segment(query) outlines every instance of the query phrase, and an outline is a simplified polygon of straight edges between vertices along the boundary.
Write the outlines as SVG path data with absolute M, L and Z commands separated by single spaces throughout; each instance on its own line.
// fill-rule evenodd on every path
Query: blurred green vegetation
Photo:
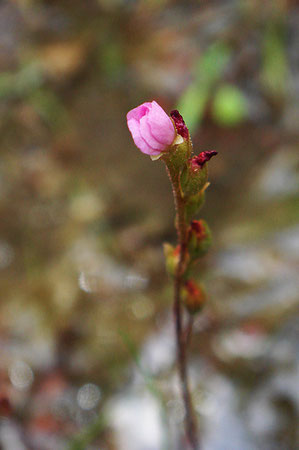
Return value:
M 261 74 L 261 81 L 268 93 L 275 98 L 283 98 L 286 94 L 288 65 L 285 44 L 285 27 L 280 23 L 276 24 L 270 22 L 265 29 L 263 47 L 263 64 Z
M 223 72 L 229 61 L 231 54 L 230 49 L 221 42 L 219 43 L 213 43 L 200 57 L 193 70 L 194 74 L 194 80 L 186 90 L 181 97 L 178 104 L 178 108 L 185 120 L 191 133 L 194 132 L 195 128 L 200 124 L 208 102 L 216 83 L 221 79 Z M 229 108 L 235 108 L 234 104 Z M 226 110 L 221 112 L 225 114 Z

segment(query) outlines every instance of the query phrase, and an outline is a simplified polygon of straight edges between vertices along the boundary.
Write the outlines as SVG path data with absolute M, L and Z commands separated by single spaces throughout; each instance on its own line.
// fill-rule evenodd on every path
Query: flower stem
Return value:
M 168 164 L 166 159 L 166 167 L 172 186 L 176 212 L 176 224 L 179 248 L 180 248 L 179 259 L 174 279 L 174 295 L 173 312 L 175 325 L 177 356 L 177 361 L 181 387 L 185 410 L 185 429 L 188 440 L 192 450 L 199 450 L 198 435 L 197 428 L 189 385 L 188 377 L 186 351 L 186 343 L 183 328 L 183 321 L 181 293 L 182 285 L 187 253 L 187 225 L 185 219 L 185 202 L 182 196 L 179 181 L 179 176 L 177 172 L 172 169 L 171 164 Z
M 188 319 L 188 321 L 185 333 L 185 344 L 186 348 L 188 348 L 190 344 L 192 333 L 194 319 L 193 315 L 189 314 Z

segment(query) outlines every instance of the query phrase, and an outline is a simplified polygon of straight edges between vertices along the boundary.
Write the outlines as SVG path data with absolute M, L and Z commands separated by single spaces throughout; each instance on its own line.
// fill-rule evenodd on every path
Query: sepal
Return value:
M 204 186 L 202 190 L 193 196 L 190 196 L 187 200 L 185 207 L 185 214 L 186 222 L 189 223 L 194 216 L 198 213 L 204 204 L 205 200 L 205 191 L 209 185 L 208 181 Z
M 159 160 L 163 155 L 164 157 L 164 153 L 162 151 L 160 154 L 156 155 L 150 155 L 150 157 L 152 161 L 156 161 Z
M 192 315 L 199 313 L 202 309 L 206 303 L 207 299 L 205 290 L 202 285 L 197 283 L 192 279 L 186 281 L 182 292 L 182 296 L 184 305 L 188 312 Z
M 213 156 L 217 155 L 217 151 L 204 151 L 188 160 L 187 166 L 182 173 L 181 178 L 181 189 L 185 196 L 191 196 L 195 195 L 203 188 L 207 181 L 208 174 L 207 167 L 207 163 Z
M 205 185 L 207 181 L 208 174 L 206 165 L 202 168 L 198 168 L 194 169 L 190 160 L 187 165 L 182 172 L 180 180 L 181 186 L 182 191 L 185 197 L 193 196 L 197 194 L 202 190 Z
M 195 260 L 205 255 L 209 249 L 211 245 L 212 239 L 211 232 L 207 223 L 203 220 L 193 220 L 190 225 L 188 232 L 188 249 L 191 259 Z
M 163 243 L 163 249 L 164 253 L 167 272 L 172 276 L 175 276 L 177 268 L 179 261 L 179 256 L 180 248 L 178 245 L 175 249 L 171 244 L 167 243 Z
M 189 141 L 184 140 L 179 134 L 178 136 L 181 140 L 179 144 L 173 144 L 171 149 L 165 156 L 167 159 L 167 164 L 173 172 L 178 173 L 186 166 L 187 162 L 190 157 L 192 149 L 190 145 Z

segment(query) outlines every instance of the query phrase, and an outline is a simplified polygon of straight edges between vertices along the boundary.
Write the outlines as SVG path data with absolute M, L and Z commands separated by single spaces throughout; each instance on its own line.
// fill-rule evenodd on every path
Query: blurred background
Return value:
M 220 154 L 210 162 L 210 186 L 202 216 L 210 223 L 215 244 L 198 269 L 198 280 L 205 282 L 210 304 L 196 321 L 190 354 L 190 373 L 203 450 L 291 450 L 298 448 L 299 370 L 298 360 L 299 246 L 299 123 L 299 6 L 296 0 L 210 0 L 38 0 L 1 0 L 0 5 L 0 214 L 0 348 L 0 448 L 4 450 L 93 450 L 187 450 L 183 434 L 183 412 L 175 369 L 171 307 L 173 290 L 165 272 L 162 250 L 163 241 L 175 242 L 174 213 L 171 189 L 162 163 L 154 162 L 136 149 L 127 130 L 125 116 L 128 110 L 145 101 L 156 100 L 167 111 L 178 107 L 192 133 L 195 151 L 216 150 Z

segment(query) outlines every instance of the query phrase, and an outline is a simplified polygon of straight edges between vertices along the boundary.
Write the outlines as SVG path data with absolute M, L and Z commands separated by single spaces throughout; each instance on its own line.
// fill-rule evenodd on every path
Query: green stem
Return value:
M 185 410 L 185 426 L 186 434 L 192 450 L 199 450 L 197 426 L 194 415 L 194 411 L 189 386 L 187 367 L 186 348 L 183 330 L 181 293 L 186 256 L 187 256 L 187 225 L 185 219 L 185 201 L 181 194 L 179 179 L 179 175 L 176 171 L 172 169 L 171 164 L 168 164 L 166 159 L 166 167 L 172 186 L 176 212 L 176 224 L 178 239 L 178 243 L 180 247 L 179 260 L 174 280 L 174 298 L 173 311 L 175 324 L 177 355 L 177 359 L 180 381 Z

